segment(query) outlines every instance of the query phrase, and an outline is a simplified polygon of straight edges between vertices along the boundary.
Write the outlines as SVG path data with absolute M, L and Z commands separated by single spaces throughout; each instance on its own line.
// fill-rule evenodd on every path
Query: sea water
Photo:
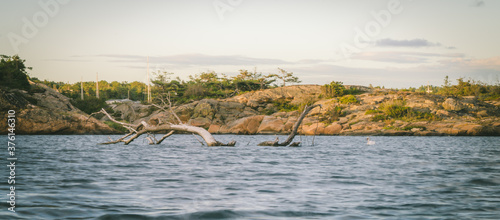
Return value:
M 223 142 L 237 140 L 237 147 L 203 147 L 193 135 L 172 135 L 160 145 L 149 145 L 147 140 L 140 138 L 130 144 L 98 145 L 109 140 L 108 136 L 90 135 L 61 135 L 27 136 L 18 135 L 16 141 L 16 213 L 8 211 L 9 175 L 7 155 L 2 158 L 1 175 L 2 209 L 0 219 L 500 219 L 500 137 L 370 137 L 376 144 L 367 146 L 366 137 L 326 136 L 297 136 L 295 141 L 302 141 L 302 147 L 268 147 L 256 146 L 261 141 L 274 140 L 276 136 L 253 136 L 219 135 L 214 137 Z M 282 141 L 286 136 L 279 136 Z

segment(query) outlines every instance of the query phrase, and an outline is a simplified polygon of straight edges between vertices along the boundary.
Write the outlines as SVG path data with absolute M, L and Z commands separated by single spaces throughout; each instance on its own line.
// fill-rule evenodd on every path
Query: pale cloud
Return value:
M 194 54 L 179 54 L 181 55 L 158 56 L 149 56 L 149 63 L 164 64 L 192 66 L 203 66 L 226 65 L 275 65 L 290 64 L 290 62 L 284 60 L 278 59 L 260 58 L 256 58 L 238 55 L 216 55 Z M 98 55 L 98 57 L 107 58 L 112 62 L 127 62 L 146 63 L 146 56 L 134 55 L 102 54 L 104 55 Z
M 350 58 L 354 59 L 374 61 L 380 62 L 399 63 L 425 63 L 430 62 L 432 58 L 441 57 L 451 57 L 455 58 L 464 57 L 464 54 L 458 53 L 447 53 L 445 54 L 437 53 L 415 52 L 387 51 L 380 52 L 363 52 L 355 54 Z
M 475 68 L 488 69 L 500 71 L 500 56 L 496 56 L 498 57 L 493 57 L 481 59 L 461 58 L 456 58 L 445 60 L 441 60 L 440 63 L 451 66 L 451 65 L 464 67 Z
M 437 47 L 441 46 L 441 43 L 434 43 L 429 41 L 425 39 L 421 39 L 403 40 L 397 40 L 389 38 L 385 38 L 377 41 L 375 43 L 376 46 L 385 47 L 433 47 Z

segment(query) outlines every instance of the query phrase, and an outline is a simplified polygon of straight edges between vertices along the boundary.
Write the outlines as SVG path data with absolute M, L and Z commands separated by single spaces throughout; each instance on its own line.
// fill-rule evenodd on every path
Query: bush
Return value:
M 100 111 L 103 108 L 107 109 L 109 107 L 106 103 L 104 98 L 100 98 L 89 96 L 91 97 L 87 97 L 83 100 L 79 99 L 74 100 L 76 99 L 71 100 L 71 103 L 77 108 L 88 114 L 92 114 L 92 113 Z
M 328 123 L 326 124 L 330 124 L 338 120 L 339 117 L 341 117 L 345 116 L 345 112 L 341 111 L 343 110 L 343 108 L 339 106 L 335 106 L 334 108 L 329 108 L 328 111 L 327 109 L 323 115 L 322 121 Z
M 434 120 L 438 120 L 439 118 L 434 114 L 416 111 L 413 108 L 409 107 L 405 107 L 405 101 L 401 100 L 394 100 L 388 102 L 382 103 L 379 107 L 379 108 L 387 117 L 397 119 L 417 119 Z
M 401 100 L 395 100 L 384 103 L 382 103 L 379 108 L 380 109 L 389 117 L 394 118 L 400 118 L 408 116 L 412 113 L 412 109 L 409 107 L 405 107 L 405 102 Z
M 275 100 L 273 104 L 278 110 L 279 111 L 289 112 L 292 111 L 299 110 L 299 106 L 291 104 L 289 103 L 292 101 L 282 98 Z
M 302 102 L 298 105 L 298 109 L 296 109 L 300 112 L 303 112 L 306 107 L 306 106 L 310 106 L 314 104 L 317 100 L 316 98 L 312 96 L 307 96 L 309 97 L 304 98 L 304 100 L 302 100 Z
M 371 119 L 371 121 L 376 122 L 381 121 L 382 119 L 382 121 L 387 119 L 387 116 L 386 115 L 382 115 L 378 114 L 380 115 L 374 115 Z
M 344 91 L 344 94 L 357 95 L 364 93 L 365 92 L 354 87 L 350 87 L 350 88 Z
M 359 102 L 354 95 L 348 95 L 341 97 L 339 100 L 340 103 L 344 104 L 357 103 Z

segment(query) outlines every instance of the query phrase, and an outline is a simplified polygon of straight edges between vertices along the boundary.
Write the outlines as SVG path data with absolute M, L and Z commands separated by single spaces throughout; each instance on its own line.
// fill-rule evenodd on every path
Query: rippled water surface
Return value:
M 302 137 L 303 146 L 294 148 L 280 147 L 258 147 L 258 143 L 265 140 L 274 140 L 275 136 L 242 136 L 222 135 L 215 138 L 224 142 L 235 139 L 238 143 L 236 147 L 204 147 L 191 135 L 174 135 L 158 146 L 147 145 L 146 141 L 139 139 L 129 145 L 97 145 L 108 140 L 107 136 L 17 136 L 17 157 L 16 214 L 9 213 L 6 201 L 8 168 L 4 165 L 0 172 L 4 180 L 1 184 L 4 201 L 1 206 L 0 219 L 226 219 L 500 219 L 500 137 L 371 137 L 377 144 L 368 146 L 364 137 L 316 137 L 313 146 L 311 137 Z M 3 155 L 2 163 L 8 164 Z

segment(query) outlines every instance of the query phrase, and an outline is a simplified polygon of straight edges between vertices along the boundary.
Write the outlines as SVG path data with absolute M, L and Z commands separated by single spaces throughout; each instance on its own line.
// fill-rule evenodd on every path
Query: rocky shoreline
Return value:
M 211 99 L 206 99 L 175 107 L 174 110 L 183 122 L 191 125 L 203 127 L 213 134 L 239 134 L 243 135 L 266 134 L 288 134 L 300 114 L 299 110 L 291 111 L 280 111 L 276 105 L 276 100 L 287 100 L 292 105 L 299 105 L 308 102 L 322 105 L 322 107 L 314 109 L 304 120 L 299 130 L 299 134 L 310 135 L 368 135 L 403 136 L 500 136 L 500 114 L 498 101 L 486 102 L 480 101 L 473 97 L 445 97 L 438 95 L 400 92 L 356 86 L 365 93 L 354 96 L 359 102 L 344 104 L 340 103 L 338 98 L 326 99 L 321 99 L 321 86 L 315 85 L 298 85 L 252 92 L 230 98 L 217 100 Z M 123 103 L 114 105 L 114 110 L 121 118 L 137 122 L 144 120 L 154 124 L 155 122 L 172 120 L 171 116 L 163 112 L 156 111 L 148 115 L 149 107 L 136 103 Z M 373 113 L 383 104 L 395 100 L 403 100 L 406 106 L 416 112 L 432 116 L 433 120 L 417 119 L 376 119 L 384 113 Z M 336 107 L 342 109 L 342 116 L 332 116 L 332 112 Z
M 89 116 L 75 107 L 70 103 L 70 99 L 43 84 L 36 83 L 32 83 L 32 90 L 28 92 L 23 90 L 13 89 L 0 89 L 0 109 L 5 113 L 0 115 L 0 128 L 7 128 L 7 111 L 12 110 L 16 110 L 16 126 L 15 133 L 20 134 L 110 134 L 118 132 L 102 122 Z M 6 134 L 8 129 L 1 129 L 0 134 Z
M 338 98 L 323 99 L 320 85 L 298 85 L 252 92 L 225 99 L 205 99 L 174 107 L 174 111 L 184 123 L 205 128 L 213 134 L 236 134 L 243 135 L 266 134 L 289 134 L 301 111 L 282 109 L 276 104 L 278 99 L 294 107 L 311 103 L 323 105 L 312 110 L 299 128 L 299 134 L 308 135 L 348 135 L 401 136 L 500 136 L 500 101 L 483 102 L 473 97 L 446 97 L 438 95 L 396 91 L 356 86 L 346 86 L 355 87 L 364 93 L 355 95 L 356 103 L 341 103 Z M 42 84 L 32 84 L 36 89 L 29 92 L 14 89 L 10 90 L 0 89 L 0 105 L 3 111 L 16 110 L 17 124 L 16 133 L 21 134 L 115 134 L 120 133 L 103 123 L 108 117 L 95 119 L 72 106 L 68 98 Z M 117 119 L 137 123 L 143 120 L 151 124 L 173 120 L 172 116 L 153 107 L 135 102 L 112 103 L 113 114 Z M 406 107 L 417 113 L 432 116 L 432 119 L 387 118 L 378 110 L 382 105 L 396 100 L 404 101 Z M 0 127 L 6 127 L 7 115 L 3 114 L 0 120 Z M 0 132 L 5 134 L 6 130 Z

